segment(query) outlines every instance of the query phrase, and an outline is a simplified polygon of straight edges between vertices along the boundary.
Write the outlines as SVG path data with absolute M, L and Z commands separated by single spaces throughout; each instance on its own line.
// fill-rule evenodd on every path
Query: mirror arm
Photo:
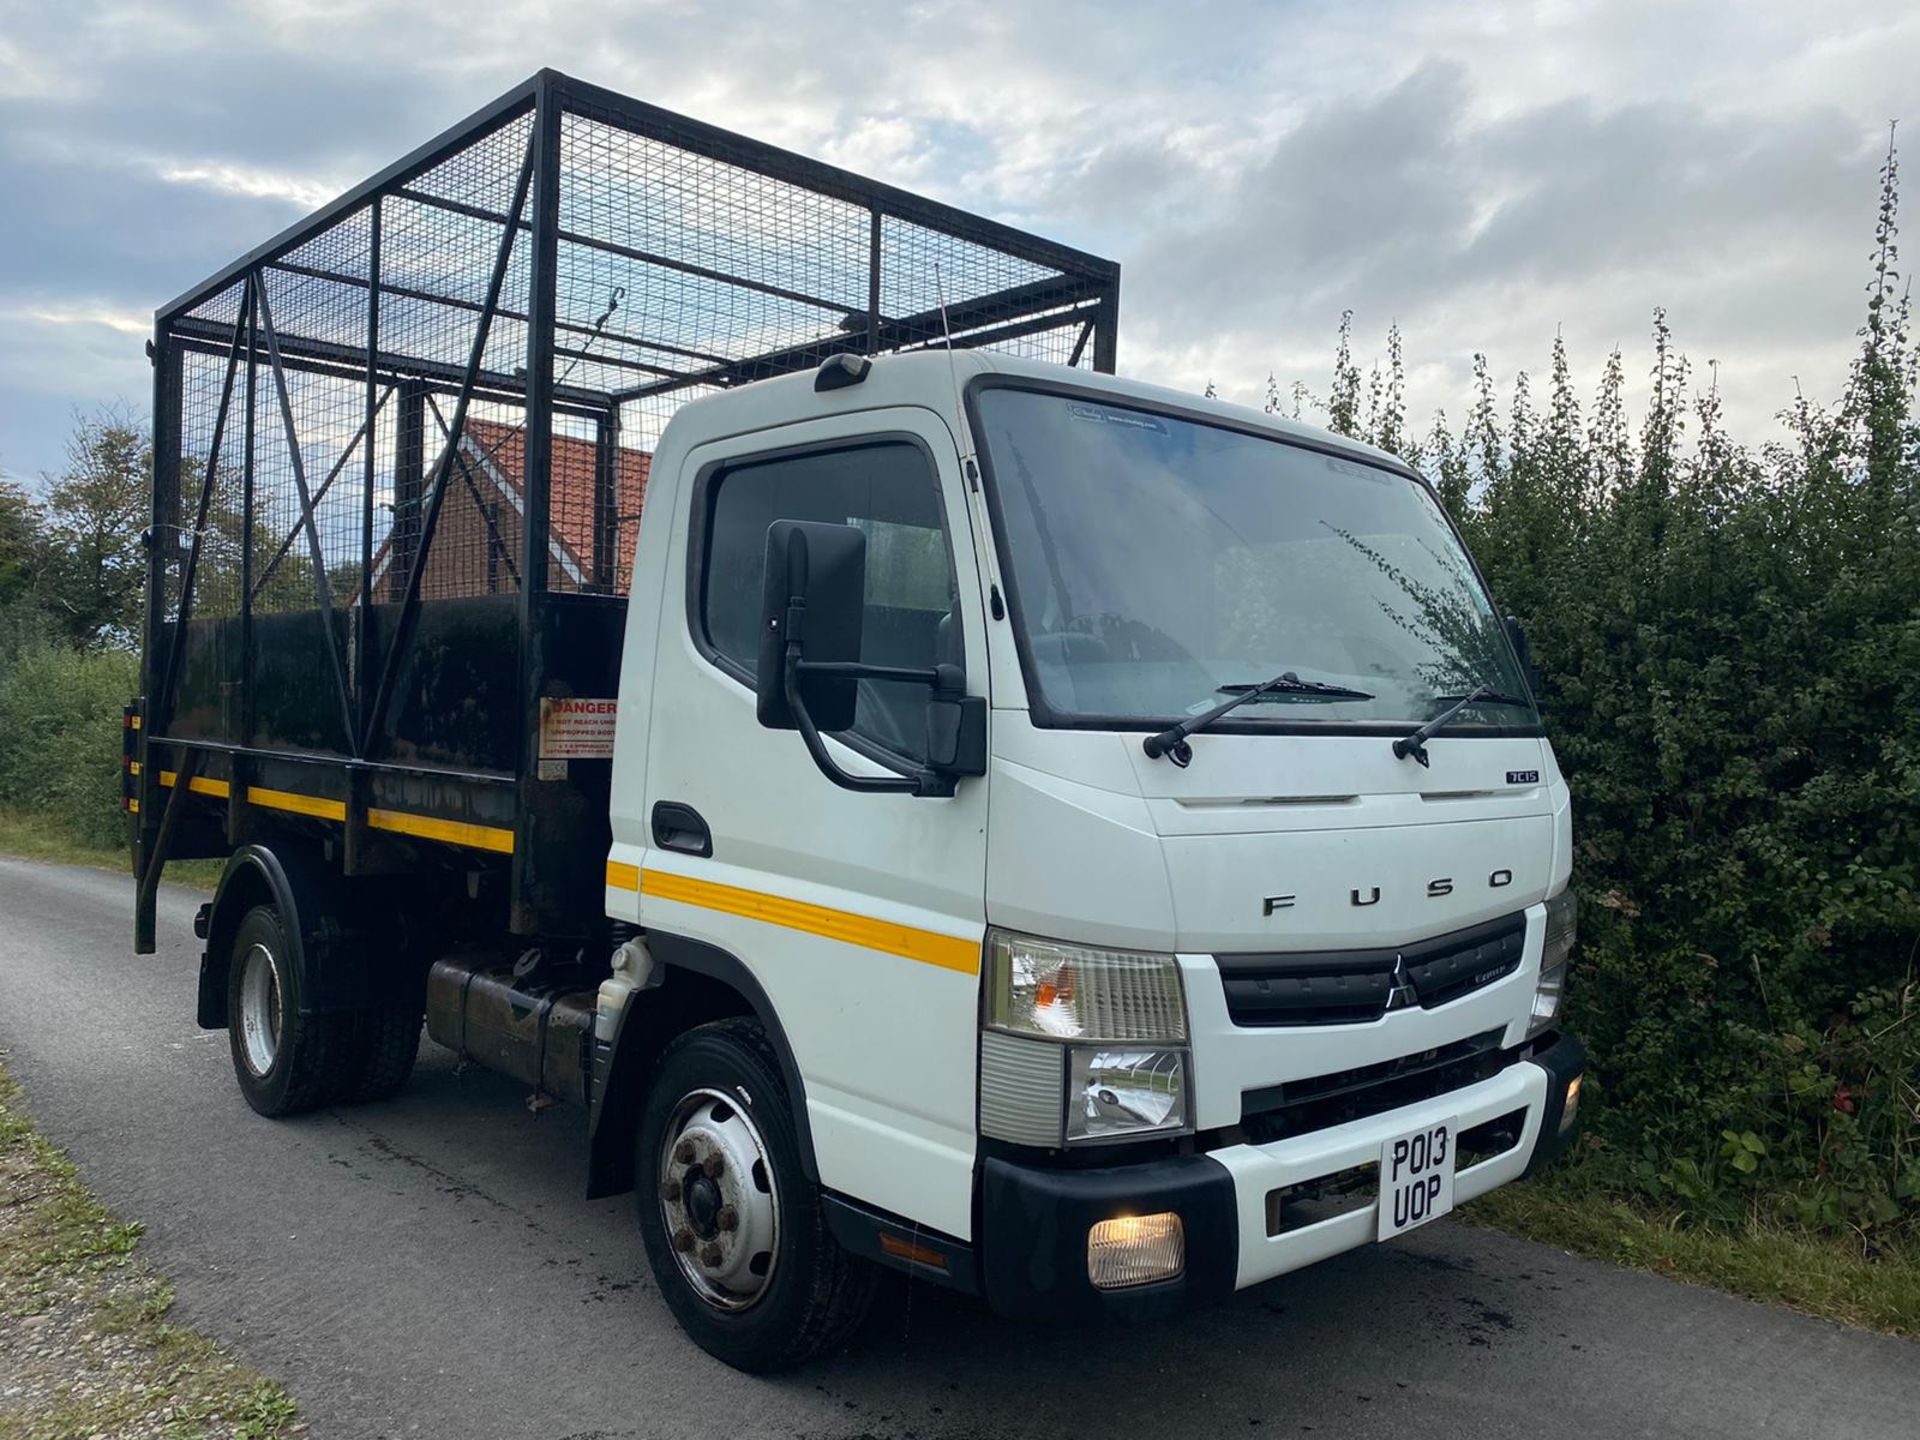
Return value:
M 800 679 L 803 672 L 860 671 L 881 668 L 823 662 L 806 662 L 800 659 L 800 644 L 790 638 L 787 650 L 784 681 L 786 699 L 808 752 L 821 772 L 838 787 L 861 793 L 905 793 L 919 795 L 951 794 L 952 790 L 938 788 L 944 777 L 923 770 L 911 776 L 861 776 L 845 771 L 833 759 L 807 708 L 800 690 Z
M 942 676 L 936 668 L 915 668 L 874 665 L 861 662 L 843 662 L 807 661 L 803 659 L 795 662 L 799 676 L 839 677 L 926 685 L 938 689 L 942 684 Z

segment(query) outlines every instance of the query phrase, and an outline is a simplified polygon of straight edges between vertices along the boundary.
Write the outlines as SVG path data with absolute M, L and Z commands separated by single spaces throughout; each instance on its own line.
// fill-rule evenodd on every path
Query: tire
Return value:
M 356 1055 L 350 1080 L 340 1098 L 350 1104 L 387 1099 L 402 1089 L 410 1078 L 417 1057 L 424 1012 L 423 1005 L 418 1003 L 381 1007 L 370 1007 L 353 1015 Z
M 228 1027 L 233 1065 L 242 1092 L 252 1109 L 267 1117 L 288 1116 L 328 1105 L 345 1093 L 354 1080 L 360 1052 L 352 1015 L 301 1015 L 301 979 L 278 914 L 271 906 L 256 906 L 243 916 L 236 930 L 228 968 Z
M 635 1172 L 640 1232 L 660 1291 L 684 1331 L 707 1352 L 742 1372 L 765 1373 L 799 1365 L 846 1342 L 865 1317 L 877 1288 L 878 1268 L 844 1251 L 829 1231 L 818 1190 L 803 1174 L 796 1128 L 778 1063 L 761 1027 L 751 1020 L 729 1019 L 696 1028 L 670 1042 L 649 1083 L 638 1128 Z

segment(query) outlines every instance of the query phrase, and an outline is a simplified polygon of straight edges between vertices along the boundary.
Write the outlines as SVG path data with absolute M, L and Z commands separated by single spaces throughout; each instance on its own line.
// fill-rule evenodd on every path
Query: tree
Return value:
M 1339 435 L 1354 436 L 1359 433 L 1359 414 L 1361 379 L 1359 367 L 1352 358 L 1351 347 L 1352 310 L 1344 310 L 1341 315 L 1332 386 L 1328 404 L 1328 428 Z
M 65 635 L 80 645 L 129 644 L 138 635 L 145 560 L 142 537 L 147 517 L 151 446 L 143 427 L 122 413 L 106 410 L 80 416 L 69 444 L 67 469 L 48 483 L 36 587 L 42 604 Z
M 0 610 L 9 610 L 26 600 L 31 587 L 41 541 L 39 516 L 31 498 L 21 485 L 0 477 Z

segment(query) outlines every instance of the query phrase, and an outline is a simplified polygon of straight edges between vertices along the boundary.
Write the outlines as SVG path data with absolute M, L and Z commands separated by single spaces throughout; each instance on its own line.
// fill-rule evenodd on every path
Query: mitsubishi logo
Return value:
M 1411 982 L 1403 955 L 1396 955 L 1394 967 L 1391 973 L 1389 993 L 1385 1009 L 1389 1011 L 1417 1005 L 1418 996 Z

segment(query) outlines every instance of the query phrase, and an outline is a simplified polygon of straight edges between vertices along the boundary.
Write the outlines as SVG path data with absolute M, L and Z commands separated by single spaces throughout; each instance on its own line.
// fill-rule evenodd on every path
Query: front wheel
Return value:
M 871 1264 L 847 1253 L 829 1232 L 818 1191 L 802 1171 L 796 1127 L 779 1067 L 759 1024 L 733 1018 L 694 1029 L 669 1044 L 651 1080 L 639 1127 L 635 1171 L 641 1233 L 656 1280 L 679 1324 L 702 1348 L 738 1370 L 764 1372 L 800 1364 L 842 1343 L 862 1321 L 874 1294 L 877 1272 Z

